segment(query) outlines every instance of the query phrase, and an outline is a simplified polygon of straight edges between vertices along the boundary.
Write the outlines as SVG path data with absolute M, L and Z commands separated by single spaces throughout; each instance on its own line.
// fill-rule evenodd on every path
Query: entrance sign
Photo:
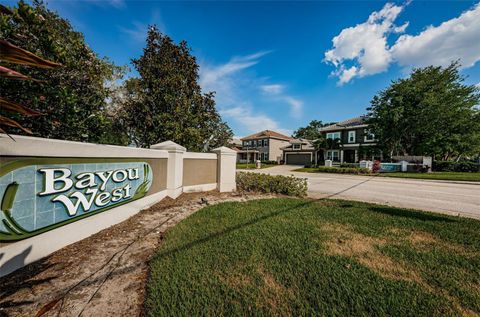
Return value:
M 150 165 L 142 161 L 118 159 L 85 159 L 40 158 L 13 161 L 2 164 L 0 171 L 0 197 L 1 201 L 0 224 L 0 241 L 12 241 L 24 239 L 129 202 L 144 197 L 148 191 L 152 182 L 153 176 Z

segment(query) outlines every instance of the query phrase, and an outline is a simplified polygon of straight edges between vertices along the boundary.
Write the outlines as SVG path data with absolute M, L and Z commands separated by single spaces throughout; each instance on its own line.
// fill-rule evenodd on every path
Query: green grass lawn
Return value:
M 393 173 L 387 173 L 373 174 L 382 177 L 410 178 L 419 179 L 445 180 L 460 181 L 471 181 L 480 182 L 480 172 L 475 173 L 471 172 L 443 172 L 421 173 L 399 172 Z M 300 168 L 293 171 L 297 172 L 318 173 L 324 172 L 316 168 Z
M 406 172 L 402 173 L 398 172 L 399 173 L 383 173 L 379 176 L 386 177 L 408 178 L 421 179 L 446 180 L 461 181 L 473 181 L 480 182 L 480 172 L 475 173 L 471 172 L 443 172 L 421 173 L 410 173 Z
M 196 315 L 223 316 L 319 315 L 328 316 L 452 316 L 480 314 L 480 221 L 363 203 L 337 200 L 311 200 L 280 198 L 242 203 L 225 203 L 204 208 L 180 223 L 168 232 L 160 249 L 151 262 L 145 307 L 147 316 L 192 316 Z
M 237 163 L 236 166 L 237 169 L 255 169 L 255 163 L 249 163 L 247 168 L 247 164 L 245 163 Z M 262 162 L 261 166 L 262 170 L 264 168 L 274 167 L 272 166 L 277 166 L 277 164 L 263 164 Z

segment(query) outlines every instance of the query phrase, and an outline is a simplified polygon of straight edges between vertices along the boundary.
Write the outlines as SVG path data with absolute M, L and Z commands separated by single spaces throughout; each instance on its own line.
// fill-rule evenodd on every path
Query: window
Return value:
M 348 134 L 348 143 L 355 143 L 356 139 L 356 132 L 354 131 L 349 131 Z
M 337 150 L 330 150 L 328 151 L 327 152 L 327 160 L 331 160 L 335 162 L 338 162 L 339 160 L 339 151 Z
M 264 146 L 268 146 L 268 139 L 265 139 L 263 143 L 264 143 Z
M 301 148 L 301 144 L 293 144 L 292 147 L 293 150 L 300 150 Z
M 375 135 L 368 130 L 366 128 L 364 131 L 365 135 L 364 136 L 364 141 L 367 142 L 371 142 L 375 141 Z
M 341 132 L 334 132 L 332 133 L 327 133 L 327 139 L 341 139 Z

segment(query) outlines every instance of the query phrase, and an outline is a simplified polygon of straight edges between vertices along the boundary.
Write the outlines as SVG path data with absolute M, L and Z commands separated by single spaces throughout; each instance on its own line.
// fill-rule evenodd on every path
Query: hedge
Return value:
M 307 195 L 307 181 L 306 179 L 289 176 L 276 175 L 276 176 L 267 174 L 243 172 L 237 172 L 236 178 L 237 190 L 242 191 L 251 192 L 274 193 L 293 196 L 303 197 Z
M 468 161 L 461 161 L 457 162 L 451 161 L 435 161 L 433 165 L 433 170 L 439 172 L 480 172 L 480 164 L 474 162 Z
M 348 174 L 369 174 L 373 172 L 366 168 L 346 167 L 329 167 L 321 166 L 317 168 L 316 167 L 315 172 L 333 173 Z

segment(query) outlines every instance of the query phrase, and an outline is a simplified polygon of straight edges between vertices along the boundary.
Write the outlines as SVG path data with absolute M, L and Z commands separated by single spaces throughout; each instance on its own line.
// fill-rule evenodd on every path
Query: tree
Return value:
M 464 84 L 465 78 L 459 74 L 460 63 L 454 62 L 446 68 L 432 66 L 414 69 L 408 78 L 393 81 L 389 87 L 374 96 L 368 109 L 370 117 L 368 121 L 385 154 L 390 155 L 430 155 L 438 159 L 449 159 L 465 155 L 476 154 L 480 151 L 480 115 L 478 107 L 480 100 L 479 90 L 473 85 Z
M 129 80 L 125 84 L 126 97 L 123 106 L 123 117 L 126 123 L 128 133 L 136 145 L 142 147 L 148 147 L 153 144 L 167 140 L 171 140 L 184 146 L 191 150 L 200 151 L 223 145 L 227 145 L 233 134 L 227 124 L 222 121 L 215 107 L 214 93 L 202 94 L 199 83 L 198 65 L 194 56 L 190 55 L 190 49 L 185 41 L 175 44 L 170 37 L 160 33 L 156 27 L 149 27 L 146 46 L 140 58 L 131 60 L 140 77 Z
M 301 127 L 297 129 L 299 130 L 294 131 L 292 137 L 297 138 L 301 138 L 311 140 L 315 140 L 322 137 L 322 135 L 319 130 L 323 127 L 334 124 L 335 123 L 325 123 L 325 124 L 321 121 L 317 120 L 313 120 L 305 127 Z
M 50 10 L 39 0 L 34 0 L 31 6 L 19 0 L 16 8 L 10 8 L 13 14 L 0 16 L 0 38 L 44 58 L 62 65 L 62 67 L 48 70 L 32 68 L 21 65 L 8 65 L 14 70 L 39 81 L 14 81 L 0 78 L 0 90 L 5 99 L 12 100 L 44 114 L 35 118 L 20 116 L 14 118 L 23 126 L 33 131 L 34 135 L 50 138 L 95 142 L 124 143 L 112 134 L 114 123 L 105 110 L 110 92 L 105 82 L 115 79 L 115 75 L 121 73 L 122 69 L 105 59 L 99 58 L 87 45 L 82 34 L 73 30 L 69 22 Z M 16 131 L 10 128 L 8 132 Z

